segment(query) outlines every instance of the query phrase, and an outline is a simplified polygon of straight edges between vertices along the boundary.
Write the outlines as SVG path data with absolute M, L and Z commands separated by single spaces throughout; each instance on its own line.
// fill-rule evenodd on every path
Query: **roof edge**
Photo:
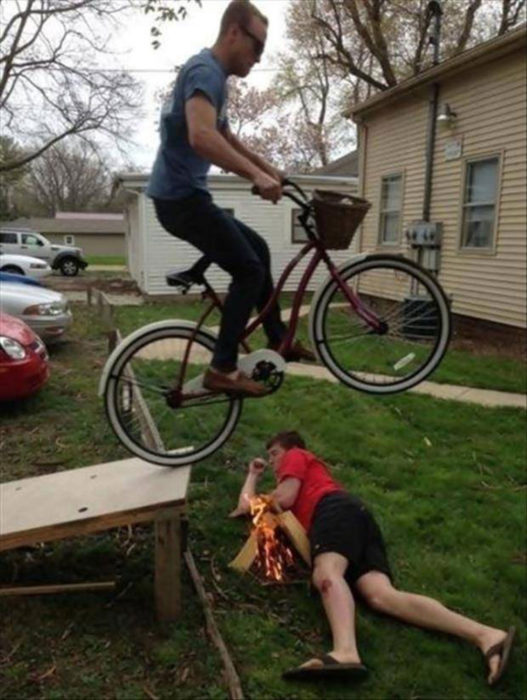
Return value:
M 346 186 L 358 184 L 358 177 L 337 175 L 337 176 L 308 174 L 304 175 L 291 175 L 290 178 L 302 185 L 330 184 L 335 185 L 341 184 Z M 149 173 L 123 173 L 115 175 L 115 182 L 125 189 L 139 194 L 145 189 L 149 178 Z M 208 176 L 208 182 L 212 185 L 225 185 L 230 189 L 246 189 L 250 187 L 250 183 L 247 180 L 236 175 L 228 174 L 214 174 Z
M 469 63 L 471 68 L 475 66 L 505 55 L 519 48 L 524 48 L 527 31 L 527 22 L 503 35 L 481 43 L 430 68 L 404 81 L 345 111 L 342 116 L 359 121 L 364 114 L 390 103 L 404 96 L 412 90 L 426 85 L 431 82 L 449 77 L 467 68 Z

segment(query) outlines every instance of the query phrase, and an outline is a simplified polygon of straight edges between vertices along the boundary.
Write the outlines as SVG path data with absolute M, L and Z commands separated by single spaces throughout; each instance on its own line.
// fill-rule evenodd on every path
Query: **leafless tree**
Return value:
M 116 146 L 130 136 L 141 102 L 141 90 L 138 83 L 125 71 L 104 66 L 111 52 L 111 38 L 122 13 L 130 10 L 153 15 L 152 36 L 159 34 L 156 23 L 184 18 L 188 1 L 199 4 L 199 0 L 181 0 L 172 4 L 162 0 L 13 0 L 0 3 L 0 120 L 3 134 L 16 139 L 24 148 L 24 154 L 7 160 L 0 160 L 0 173 L 19 168 L 37 158 L 54 145 L 69 137 L 92 141 L 106 137 Z
M 63 141 L 52 146 L 30 164 L 28 173 L 19 192 L 24 200 L 30 201 L 33 212 L 38 211 L 41 215 L 53 217 L 57 211 L 84 211 L 106 209 L 111 197 L 111 177 L 110 170 L 99 154 L 95 152 L 84 142 L 72 146 Z
M 429 39 L 431 18 L 427 0 L 311 0 L 302 0 L 310 3 L 311 16 L 315 26 L 320 28 L 326 41 L 323 49 L 318 52 L 317 59 L 328 61 L 336 67 L 345 70 L 364 84 L 370 86 L 375 90 L 384 90 L 397 84 L 400 80 L 418 73 L 430 65 Z M 445 58 L 465 50 L 474 44 L 507 31 L 524 19 L 525 0 L 502 0 L 500 5 L 489 0 L 449 0 L 443 3 L 443 29 L 441 45 L 441 59 Z M 358 60 L 365 48 L 372 59 L 368 67 Z

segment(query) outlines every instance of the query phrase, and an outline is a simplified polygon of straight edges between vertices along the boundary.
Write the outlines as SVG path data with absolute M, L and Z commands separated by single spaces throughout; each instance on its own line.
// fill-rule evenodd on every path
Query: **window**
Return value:
M 398 174 L 382 177 L 380 211 L 379 230 L 379 244 L 394 244 L 398 243 L 400 236 L 401 204 L 402 196 L 402 176 Z
M 64 241 L 65 245 L 69 245 L 71 246 L 75 245 L 75 239 L 74 235 L 65 235 L 64 237 Z
M 43 244 L 41 240 L 36 236 L 31 234 L 22 234 L 22 244 L 24 245 L 35 246 L 42 246 Z
M 17 234 L 15 233 L 0 232 L 0 243 L 9 244 L 17 244 Z
M 465 248 L 491 248 L 493 244 L 495 223 L 496 203 L 499 165 L 499 157 L 494 157 L 467 163 L 465 178 L 461 246 Z
M 303 244 L 309 241 L 306 233 L 304 229 L 298 220 L 298 216 L 303 212 L 300 208 L 294 208 L 291 212 L 291 239 L 292 243 L 296 243 Z

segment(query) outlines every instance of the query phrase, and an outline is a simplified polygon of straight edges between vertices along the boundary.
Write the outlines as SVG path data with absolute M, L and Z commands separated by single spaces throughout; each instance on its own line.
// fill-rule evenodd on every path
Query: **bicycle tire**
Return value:
M 209 407 L 204 413 L 212 419 L 209 404 L 198 402 L 186 408 L 172 408 L 163 405 L 160 397 L 167 388 L 168 377 L 166 364 L 177 364 L 177 354 L 182 354 L 184 348 L 194 331 L 193 324 L 186 322 L 162 322 L 149 325 L 125 338 L 113 352 L 105 369 L 102 391 L 107 418 L 114 433 L 119 440 L 132 454 L 145 460 L 162 466 L 179 467 L 195 463 L 208 457 L 221 448 L 235 429 L 240 416 L 243 402 L 241 398 L 222 395 L 211 397 L 210 404 L 223 404 L 225 411 L 225 419 L 220 418 L 218 431 L 208 438 L 203 435 L 204 444 L 197 444 L 197 431 L 192 429 L 192 445 L 178 446 L 177 440 L 186 441 L 188 436 L 183 434 L 182 411 Z M 137 386 L 157 432 L 150 430 L 150 438 L 140 426 L 141 419 L 136 416 L 134 424 L 127 422 L 126 415 L 132 415 L 133 409 L 128 410 L 126 406 L 135 400 L 139 404 L 141 399 L 137 393 Z M 216 341 L 215 337 L 209 330 L 201 329 L 195 334 L 193 349 L 202 354 L 203 366 L 207 365 Z M 178 347 L 173 342 L 183 342 L 176 354 L 166 358 L 158 354 L 161 347 L 163 354 L 170 354 L 170 348 Z M 164 412 L 163 425 L 156 425 L 156 419 L 162 407 Z M 152 384 L 152 376 L 161 378 L 164 383 Z M 178 370 L 174 367 L 169 368 L 173 378 Z M 194 368 L 199 373 L 201 358 Z M 193 365 L 189 362 L 186 373 Z M 149 394 L 156 394 L 151 401 Z M 148 377 L 148 385 L 143 377 Z M 137 380 L 138 365 L 140 374 Z M 170 441 L 165 445 L 165 438 Z M 155 416 L 151 415 L 155 408 Z
M 446 353 L 451 335 L 451 323 L 448 299 L 437 281 L 426 271 L 414 262 L 398 256 L 382 255 L 372 255 L 342 267 L 339 271 L 342 280 L 349 286 L 359 286 L 359 275 L 368 280 L 360 294 L 367 299 L 366 305 L 384 307 L 392 304 L 391 317 L 392 328 L 396 328 L 394 321 L 403 322 L 403 333 L 396 336 L 392 358 L 386 351 L 382 357 L 379 351 L 383 337 L 386 348 L 388 332 L 376 334 L 370 330 L 356 334 L 354 348 L 348 351 L 349 361 L 356 363 L 356 368 L 350 369 L 343 366 L 348 360 L 344 352 L 334 350 L 337 344 L 329 338 L 330 324 L 328 320 L 331 308 L 343 307 L 348 309 L 348 332 L 354 322 L 359 330 L 364 331 L 364 323 L 359 320 L 355 311 L 351 314 L 349 301 L 335 303 L 337 293 L 345 298 L 334 278 L 329 278 L 317 296 L 310 322 L 310 335 L 320 360 L 339 381 L 350 387 L 369 394 L 388 395 L 405 391 L 420 383 L 434 371 Z M 404 274 L 425 290 L 428 296 L 401 298 L 402 278 Z M 412 302 L 427 312 L 421 318 L 421 325 L 412 330 L 410 323 L 404 326 L 405 320 L 416 322 L 419 318 L 404 317 L 404 309 L 409 310 Z M 419 366 L 415 366 L 417 356 L 421 353 L 426 340 L 424 330 L 431 335 L 429 341 L 430 349 Z M 400 376 L 384 373 L 402 370 L 408 366 L 410 373 Z M 390 292 L 386 291 L 386 282 L 390 277 L 390 270 L 394 280 Z M 363 358 L 357 351 L 360 347 L 358 338 L 362 338 Z M 370 273 L 378 274 L 376 281 Z M 385 296 L 379 296 L 381 287 Z

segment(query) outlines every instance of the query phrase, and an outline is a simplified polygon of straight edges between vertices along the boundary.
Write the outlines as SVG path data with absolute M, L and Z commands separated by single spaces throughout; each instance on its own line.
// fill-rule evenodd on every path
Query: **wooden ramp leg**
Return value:
M 181 515 L 177 511 L 167 517 L 166 515 L 155 521 L 155 593 L 157 616 L 160 621 L 173 621 L 179 616 L 181 608 Z

